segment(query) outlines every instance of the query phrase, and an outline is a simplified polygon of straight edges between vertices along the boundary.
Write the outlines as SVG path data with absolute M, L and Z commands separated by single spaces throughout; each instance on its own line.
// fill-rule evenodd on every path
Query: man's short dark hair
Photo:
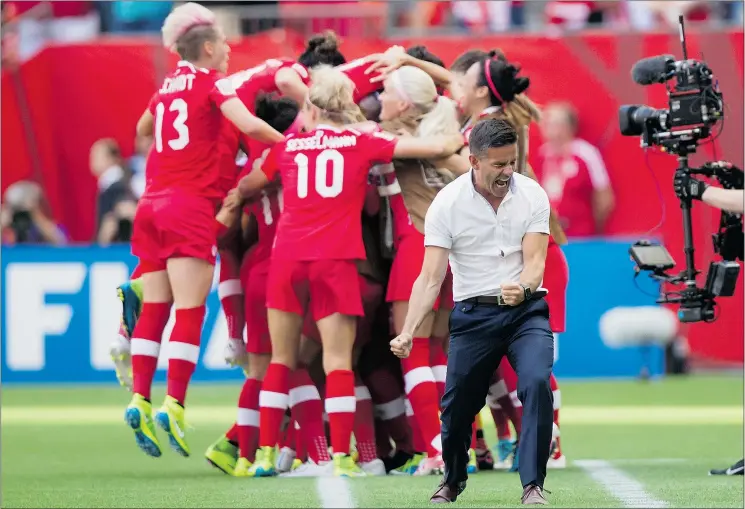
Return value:
M 445 68 L 444 62 L 437 56 L 430 51 L 423 45 L 417 45 L 407 49 L 406 52 L 409 55 L 414 58 L 432 63 L 441 67 Z
M 484 157 L 490 148 L 497 148 L 517 144 L 517 133 L 513 127 L 507 122 L 501 119 L 486 119 L 477 123 L 472 130 L 470 135 L 469 146 L 471 152 L 475 157 L 480 158 Z
M 451 71 L 456 73 L 465 74 L 472 65 L 482 61 L 488 57 L 488 52 L 478 49 L 473 49 L 465 52 L 456 58 L 450 67 Z

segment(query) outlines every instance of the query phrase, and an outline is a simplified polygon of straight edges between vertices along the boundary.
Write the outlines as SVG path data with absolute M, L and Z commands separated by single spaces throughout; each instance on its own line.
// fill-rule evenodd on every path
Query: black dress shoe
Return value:
M 464 481 L 459 483 L 455 486 L 451 486 L 442 481 L 433 495 L 430 500 L 431 503 L 436 504 L 451 503 L 456 501 L 458 496 L 463 492 L 466 486 L 466 482 Z

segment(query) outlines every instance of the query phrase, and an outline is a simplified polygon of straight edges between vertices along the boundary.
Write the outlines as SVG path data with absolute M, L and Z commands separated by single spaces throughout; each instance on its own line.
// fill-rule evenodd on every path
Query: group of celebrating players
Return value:
M 226 361 L 245 370 L 235 423 L 205 452 L 209 462 L 236 477 L 303 476 L 425 475 L 442 472 L 439 407 L 445 384 L 449 311 L 452 307 L 451 277 L 446 278 L 432 314 L 414 334 L 412 354 L 400 360 L 391 353 L 388 340 L 401 332 L 412 288 L 421 268 L 424 251 L 423 224 L 427 209 L 437 192 L 456 176 L 469 171 L 468 135 L 472 126 L 483 118 L 502 118 L 520 133 L 518 170 L 533 175 L 526 162 L 528 125 L 540 117 L 539 109 L 523 94 L 530 84 L 500 51 L 467 50 L 449 69 L 424 47 L 396 48 L 347 63 L 332 32 L 313 37 L 298 60 L 272 59 L 254 68 L 226 75 L 230 49 L 211 11 L 190 2 L 174 9 L 163 25 L 163 43 L 182 58 L 174 72 L 168 74 L 137 124 L 137 134 L 155 137 L 147 163 L 147 185 L 135 217 L 131 251 L 140 259 L 131 281 L 118 288 L 123 305 L 122 325 L 112 351 L 120 381 L 134 393 L 124 415 L 139 447 L 151 457 L 162 455 L 155 424 L 165 432 L 173 450 L 189 457 L 184 408 L 188 386 L 199 357 L 201 333 L 218 250 L 220 258 L 219 296 L 229 327 Z M 505 358 L 494 376 L 487 401 L 497 428 L 496 460 L 486 444 L 479 415 L 475 418 L 469 469 L 518 468 L 521 415 L 517 376 Z M 559 245 L 567 240 L 553 216 L 545 276 L 553 332 L 563 332 L 567 267 Z M 167 397 L 154 415 L 150 396 L 164 329 L 174 306 L 175 320 L 168 344 Z M 558 440 L 559 388 L 553 378 L 555 431 L 549 468 L 566 465 Z

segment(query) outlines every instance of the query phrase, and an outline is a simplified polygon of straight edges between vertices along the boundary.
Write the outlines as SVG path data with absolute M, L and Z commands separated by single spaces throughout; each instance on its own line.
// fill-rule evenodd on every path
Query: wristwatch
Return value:
M 524 300 L 526 301 L 530 300 L 532 296 L 532 292 L 531 288 L 527 285 L 525 284 L 521 284 L 521 285 L 524 290 Z

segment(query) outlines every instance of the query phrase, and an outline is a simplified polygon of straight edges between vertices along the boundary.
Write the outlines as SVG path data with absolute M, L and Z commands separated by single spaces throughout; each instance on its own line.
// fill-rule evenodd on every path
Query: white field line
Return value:
M 668 507 L 667 502 L 656 498 L 651 494 L 647 492 L 642 484 L 621 470 L 614 467 L 610 462 L 603 460 L 580 460 L 572 462 L 581 468 L 594 480 L 605 488 L 607 492 L 620 501 L 624 507 L 633 508 L 663 508 Z
M 350 487 L 348 479 L 339 477 L 322 477 L 317 479 L 316 484 L 317 493 L 321 501 L 321 507 L 324 509 L 337 508 L 355 508 L 356 506 Z
M 561 409 L 562 424 L 601 425 L 663 425 L 667 426 L 703 424 L 710 425 L 743 425 L 743 410 L 741 406 L 683 407 L 643 407 L 639 406 L 617 407 L 583 407 L 571 406 Z M 26 424 L 51 425 L 59 424 L 76 425 L 116 424 L 122 422 L 125 405 L 87 406 L 12 406 L 5 404 L 0 415 L 3 425 Z M 187 408 L 186 417 L 188 422 L 195 425 L 223 424 L 236 419 L 237 409 L 232 406 L 196 406 Z

